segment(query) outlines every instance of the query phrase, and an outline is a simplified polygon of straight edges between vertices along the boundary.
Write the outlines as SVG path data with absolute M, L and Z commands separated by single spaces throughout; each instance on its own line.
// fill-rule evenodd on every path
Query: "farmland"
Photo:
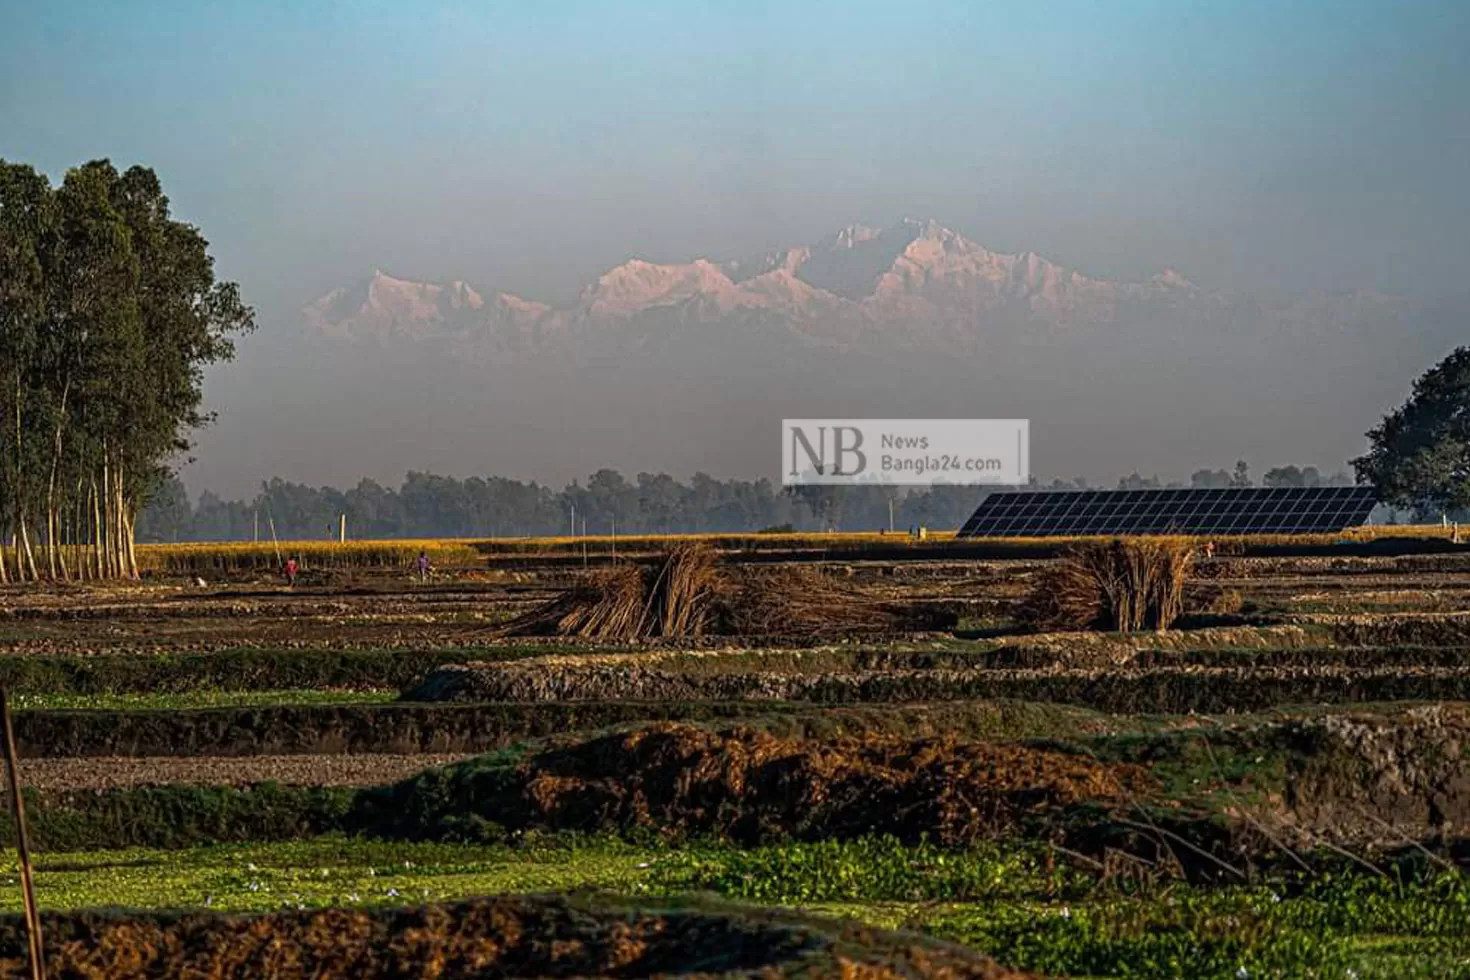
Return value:
M 8 587 L 0 614 L 0 674 L 15 711 L 40 903 L 60 969 L 96 970 L 103 962 L 218 969 L 265 934 L 296 937 L 295 975 L 347 962 L 362 976 L 393 975 L 385 949 L 411 963 L 491 963 L 533 973 L 624 975 L 675 970 L 916 975 L 1151 977 L 1470 977 L 1470 780 L 1470 552 L 1438 528 L 1373 528 L 1342 538 L 1225 539 L 1193 568 L 1182 617 L 1167 632 L 1035 631 L 1016 622 L 1022 600 L 1068 542 L 912 540 L 894 535 L 744 535 L 705 540 L 744 582 L 810 582 L 944 628 L 813 629 L 620 640 L 506 633 L 603 570 L 689 542 L 681 538 L 139 546 L 139 584 Z M 20 962 L 25 940 L 14 916 L 0 933 L 0 961 Z M 21 908 L 12 851 L 0 876 L 0 903 Z M 275 576 L 277 548 L 304 562 L 294 589 Z M 408 571 L 421 550 L 435 565 L 427 582 Z M 557 954 L 535 937 L 579 940 Z M 490 949 L 486 935 L 525 937 Z

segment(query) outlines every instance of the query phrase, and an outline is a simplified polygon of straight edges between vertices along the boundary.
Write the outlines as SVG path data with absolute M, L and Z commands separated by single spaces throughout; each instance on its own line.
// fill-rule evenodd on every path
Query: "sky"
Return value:
M 530 3 L 96 2 L 0 0 L 0 155 L 55 174 L 95 156 L 154 167 L 180 215 L 205 230 L 222 276 L 237 280 L 261 314 L 262 331 L 288 337 L 299 305 L 378 266 L 413 279 L 458 279 L 554 302 L 567 300 L 590 278 L 633 255 L 663 261 L 732 257 L 817 238 L 847 224 L 932 216 L 997 250 L 1034 250 L 1094 276 L 1140 279 L 1169 266 L 1210 287 L 1272 291 L 1373 289 L 1430 300 L 1465 294 L 1470 212 L 1470 5 L 1460 0 L 964 2 L 960 1 Z

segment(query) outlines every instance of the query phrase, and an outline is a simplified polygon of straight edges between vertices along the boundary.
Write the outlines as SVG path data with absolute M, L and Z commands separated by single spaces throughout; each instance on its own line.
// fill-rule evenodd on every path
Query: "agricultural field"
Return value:
M 937 977 L 1468 977 L 1470 966 L 1470 550 L 1432 528 L 1413 535 L 1382 527 L 1341 539 L 1240 539 L 1191 557 L 1170 629 L 1057 628 L 1030 618 L 1069 541 L 919 542 L 887 535 L 617 540 L 569 540 L 141 546 L 139 584 L 5 587 L 0 605 L 0 674 L 13 706 L 38 896 L 53 973 L 74 976 L 390 976 L 727 974 Z M 18 865 L 10 849 L 0 870 L 0 960 L 9 976 L 25 959 Z M 274 575 L 276 548 L 300 556 L 304 571 L 293 588 Z M 420 550 L 435 563 L 427 582 L 408 571 Z

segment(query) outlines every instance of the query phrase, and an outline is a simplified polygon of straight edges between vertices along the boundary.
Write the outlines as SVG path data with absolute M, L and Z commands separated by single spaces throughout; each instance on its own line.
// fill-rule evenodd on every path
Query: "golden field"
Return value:
M 355 541 L 310 541 L 143 544 L 136 547 L 140 571 L 167 574 L 226 573 L 277 569 L 286 558 L 294 556 L 307 568 L 409 568 L 422 550 L 435 566 L 462 567 L 480 564 L 496 556 L 567 555 L 633 555 L 657 551 L 679 542 L 700 541 L 722 551 L 762 551 L 815 550 L 837 555 L 922 550 L 942 559 L 947 552 L 963 550 L 967 556 L 978 549 L 993 557 L 1042 557 L 1083 538 L 998 538 L 959 542 L 953 530 L 928 533 L 927 541 L 914 541 L 906 533 L 850 532 L 631 535 L 625 536 L 411 539 Z M 1255 548 L 1319 548 L 1391 538 L 1450 539 L 1452 529 L 1436 525 L 1370 525 L 1331 535 L 1274 535 L 1212 539 L 1220 554 L 1236 554 Z

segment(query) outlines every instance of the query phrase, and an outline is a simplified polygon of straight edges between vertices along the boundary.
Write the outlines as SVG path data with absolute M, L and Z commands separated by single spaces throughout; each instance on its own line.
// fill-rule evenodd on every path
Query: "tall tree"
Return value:
M 18 577 L 36 577 L 34 557 L 23 534 L 36 483 L 37 447 L 35 442 L 38 350 L 46 330 L 50 303 L 48 275 L 56 259 L 56 202 L 48 181 L 29 166 L 0 161 L 0 457 L 0 490 L 5 506 L 0 511 L 0 523 L 17 542 L 14 552 Z M 0 551 L 0 579 L 8 579 L 9 572 Z
M 174 220 L 155 174 L 138 166 L 121 174 L 105 159 L 70 170 L 57 188 L 26 166 L 0 162 L 0 406 L 5 424 L 0 429 L 0 510 L 11 546 L 0 550 L 0 572 L 22 578 L 136 575 L 133 547 L 136 513 L 188 445 L 189 432 L 209 420 L 201 410 L 203 367 L 234 355 L 231 335 L 251 329 L 254 319 L 234 284 L 217 282 L 205 240 L 193 226 Z
M 1370 444 L 1369 452 L 1353 461 L 1359 482 L 1374 485 L 1381 502 L 1414 509 L 1422 514 L 1470 508 L 1470 347 L 1460 347 L 1414 382 L 1410 398 L 1367 434 Z

